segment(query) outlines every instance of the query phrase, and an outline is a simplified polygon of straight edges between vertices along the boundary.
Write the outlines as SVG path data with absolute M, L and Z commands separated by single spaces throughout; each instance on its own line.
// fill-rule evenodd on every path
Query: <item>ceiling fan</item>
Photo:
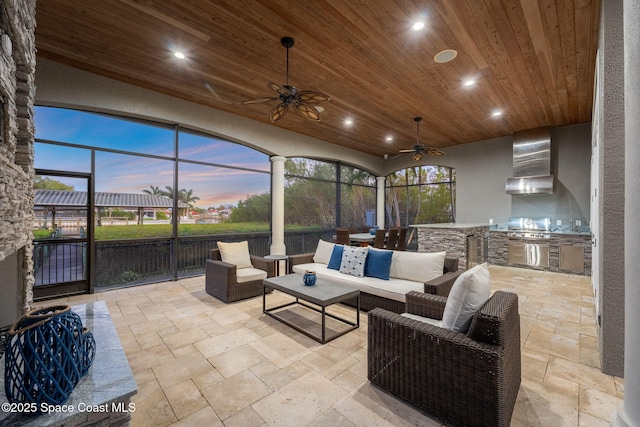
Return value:
M 310 90 L 300 91 L 296 88 L 289 85 L 289 50 L 294 44 L 294 39 L 290 37 L 282 37 L 281 42 L 282 46 L 286 48 L 287 53 L 286 60 L 286 85 L 280 86 L 272 82 L 268 82 L 267 86 L 278 94 L 277 96 L 260 98 L 242 102 L 242 104 L 246 104 L 263 103 L 275 101 L 281 102 L 271 109 L 269 116 L 271 122 L 275 122 L 283 118 L 287 113 L 290 106 L 300 115 L 307 119 L 315 121 L 320 121 L 319 109 L 313 104 L 318 104 L 330 101 L 330 97 L 320 92 Z
M 445 153 L 437 148 L 433 147 L 427 147 L 420 143 L 419 134 L 419 129 L 421 120 L 422 122 L 422 117 L 415 117 L 414 120 L 417 126 L 417 138 L 416 143 L 409 149 L 399 151 L 400 155 L 413 152 L 413 161 L 419 161 L 422 157 L 424 153 L 434 156 L 443 156 Z

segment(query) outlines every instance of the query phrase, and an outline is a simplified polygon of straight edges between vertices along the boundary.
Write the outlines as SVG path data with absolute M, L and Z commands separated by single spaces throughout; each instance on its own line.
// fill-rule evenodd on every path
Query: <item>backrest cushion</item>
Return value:
M 446 302 L 443 314 L 442 327 L 451 330 L 459 332 L 466 333 L 469 328 L 473 315 L 490 298 L 490 275 L 487 263 L 483 263 L 475 266 L 471 269 L 464 272 L 457 278 L 452 287 Z
M 222 261 L 228 263 L 236 265 L 238 269 L 250 267 L 253 267 L 250 257 L 248 245 L 248 241 L 243 241 L 241 242 L 217 242 L 217 245 L 220 251 Z
M 340 245 L 336 244 L 333 249 L 331 257 L 329 262 L 327 268 L 335 270 L 339 270 L 340 268 L 344 246 L 345 245 Z
M 313 259 L 313 261 L 317 263 L 328 264 L 330 260 L 333 251 L 334 243 L 324 241 L 320 239 L 315 253 Z
M 358 277 L 364 277 L 365 262 L 369 249 L 368 247 L 354 247 L 345 245 L 343 252 L 339 271 L 340 273 L 352 275 Z
M 385 280 L 389 280 L 390 276 L 390 270 L 394 251 L 388 250 L 382 250 L 373 248 L 369 248 L 365 263 L 364 276 L 379 278 Z
M 426 282 L 435 278 L 442 276 L 446 252 L 423 253 L 400 251 L 395 251 L 392 258 L 390 270 L 390 277 L 415 281 L 420 282 Z

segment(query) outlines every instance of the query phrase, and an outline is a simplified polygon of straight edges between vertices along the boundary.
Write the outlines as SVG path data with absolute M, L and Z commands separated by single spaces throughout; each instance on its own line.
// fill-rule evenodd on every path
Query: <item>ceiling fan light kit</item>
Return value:
M 415 117 L 414 120 L 416 122 L 417 130 L 416 143 L 409 149 L 399 151 L 400 155 L 413 152 L 413 160 L 418 161 L 422 159 L 423 153 L 433 156 L 442 156 L 446 154 L 437 148 L 433 147 L 426 147 L 420 143 L 419 133 L 420 123 L 422 121 L 422 117 Z
M 300 116 L 313 121 L 320 121 L 320 117 L 319 113 L 325 109 L 321 107 L 316 107 L 316 104 L 327 102 L 331 100 L 329 96 L 320 92 L 308 90 L 300 91 L 296 88 L 289 85 L 289 50 L 294 44 L 294 39 L 290 37 L 282 37 L 281 42 L 282 46 L 286 48 L 286 85 L 280 86 L 271 82 L 267 83 L 268 87 L 276 92 L 278 96 L 262 98 L 242 102 L 245 104 L 262 103 L 274 101 L 279 101 L 281 102 L 272 108 L 269 114 L 269 118 L 271 122 L 277 122 L 285 116 L 291 106 Z

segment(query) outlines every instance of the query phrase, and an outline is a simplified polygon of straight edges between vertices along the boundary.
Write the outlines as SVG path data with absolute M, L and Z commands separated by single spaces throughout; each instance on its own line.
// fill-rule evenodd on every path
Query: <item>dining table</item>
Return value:
M 375 235 L 368 232 L 366 233 L 351 233 L 349 237 L 352 243 L 357 243 L 361 245 L 362 246 L 366 246 L 373 243 L 375 238 Z

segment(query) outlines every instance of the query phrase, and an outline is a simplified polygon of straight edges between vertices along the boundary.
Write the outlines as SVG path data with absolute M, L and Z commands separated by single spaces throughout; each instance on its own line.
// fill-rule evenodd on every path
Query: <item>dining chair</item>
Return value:
M 395 250 L 396 248 L 396 244 L 398 239 L 398 235 L 399 229 L 397 228 L 391 228 L 389 230 L 385 248 L 391 250 Z
M 398 235 L 398 240 L 395 249 L 399 251 L 404 251 L 406 250 L 407 242 L 407 236 L 408 228 L 406 227 L 402 227 L 404 228 L 400 228 Z
M 382 249 L 384 248 L 386 235 L 386 230 L 382 229 L 377 229 L 376 232 L 373 244 L 372 246 L 375 248 Z
M 340 227 L 336 229 L 336 239 L 335 243 L 339 244 L 350 245 L 351 243 L 350 237 L 350 233 L 348 228 Z

